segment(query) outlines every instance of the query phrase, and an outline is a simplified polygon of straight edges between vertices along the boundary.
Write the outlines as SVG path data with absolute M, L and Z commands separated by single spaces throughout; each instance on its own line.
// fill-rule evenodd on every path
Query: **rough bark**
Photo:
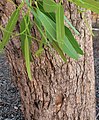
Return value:
M 33 80 L 29 81 L 26 71 L 25 64 L 20 48 L 20 42 L 18 36 L 17 38 L 13 38 L 9 44 L 6 48 L 6 54 L 8 58 L 9 62 L 11 66 L 13 76 L 12 79 L 16 82 L 18 87 L 20 91 L 22 102 L 23 107 L 22 109 L 26 120 L 95 120 L 95 88 L 94 67 L 93 55 L 92 38 L 88 28 L 84 22 L 84 19 L 82 18 L 82 14 L 78 12 L 77 7 L 73 4 L 64 1 L 65 14 L 71 21 L 74 26 L 79 30 L 80 34 L 80 36 L 76 36 L 76 37 L 84 52 L 84 55 L 77 61 L 74 60 L 69 58 L 68 59 L 67 63 L 64 63 L 56 52 L 52 53 L 51 52 L 47 47 L 44 52 L 40 58 L 35 58 L 37 57 L 33 56 L 33 62 L 31 62 L 31 67 Z M 84 13 L 83 14 L 85 15 L 88 22 L 91 28 L 91 14 L 89 10 L 88 12 Z M 38 46 L 36 42 L 37 41 L 33 41 L 33 46 L 35 46 L 36 47 L 32 48 L 33 51 L 33 55 Z M 36 33 L 34 33 L 38 36 L 37 30 Z M 2 19 L 3 21 L 3 16 Z

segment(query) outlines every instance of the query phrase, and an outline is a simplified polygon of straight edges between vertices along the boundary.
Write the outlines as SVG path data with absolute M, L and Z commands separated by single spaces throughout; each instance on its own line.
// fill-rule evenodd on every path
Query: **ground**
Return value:
M 6 58 L 4 54 L 0 54 L 0 120 L 24 120 L 23 116 L 21 112 L 21 102 L 19 93 L 17 88 L 11 80 L 11 76 L 9 66 Z
M 93 31 L 95 35 L 95 36 L 93 40 L 94 45 L 93 43 L 94 49 L 94 59 L 95 71 L 95 75 L 96 85 L 95 83 L 96 87 L 96 116 L 97 120 L 99 120 L 99 30 L 95 30 Z

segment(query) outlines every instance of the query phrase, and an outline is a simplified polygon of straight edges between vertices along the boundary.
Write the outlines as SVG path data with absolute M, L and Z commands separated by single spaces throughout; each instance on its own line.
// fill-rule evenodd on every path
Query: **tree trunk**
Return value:
M 40 58 L 35 58 L 37 57 L 33 56 L 33 62 L 31 62 L 31 68 L 33 80 L 29 81 L 26 71 L 25 64 L 20 48 L 20 42 L 18 37 L 11 40 L 6 48 L 6 54 L 8 58 L 11 68 L 13 76 L 12 79 L 16 82 L 18 87 L 20 91 L 22 103 L 22 108 L 25 118 L 25 120 L 95 120 L 95 87 L 94 68 L 92 40 L 92 37 L 90 33 L 89 29 L 84 22 L 84 20 L 81 13 L 79 13 L 76 6 L 64 0 L 64 3 L 65 13 L 72 23 L 77 29 L 80 33 L 80 36 L 76 36 L 76 37 L 84 52 L 84 55 L 77 61 L 74 60 L 69 58 L 68 59 L 67 63 L 64 63 L 56 52 L 55 51 L 53 56 L 53 53 L 47 48 L 45 48 L 45 50 Z M 91 13 L 92 12 L 88 11 L 82 15 L 86 15 L 85 16 L 91 28 Z M 38 48 L 36 41 L 33 41 L 33 46 L 36 45 L 33 49 L 33 53 L 34 55 L 34 51 Z M 2 20 L 3 22 L 7 10 L 5 10 L 5 15 L 2 16 Z M 37 31 L 36 30 L 35 33 L 37 37 L 38 35 Z M 7 1 L 5 9 L 9 8 L 8 6 L 7 8 Z

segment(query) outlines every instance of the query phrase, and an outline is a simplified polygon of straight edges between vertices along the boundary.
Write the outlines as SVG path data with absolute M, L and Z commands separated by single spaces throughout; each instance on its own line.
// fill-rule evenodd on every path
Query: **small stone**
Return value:
M 15 108 L 13 109 L 18 110 L 18 107 L 16 106 L 13 107 Z

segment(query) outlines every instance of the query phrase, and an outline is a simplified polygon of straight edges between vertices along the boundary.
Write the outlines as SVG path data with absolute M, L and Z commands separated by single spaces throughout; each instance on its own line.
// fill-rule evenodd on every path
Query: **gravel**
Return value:
M 21 104 L 20 95 L 18 90 L 11 80 L 10 72 L 8 63 L 5 56 L 3 55 L 5 54 L 0 54 L 0 120 L 24 120 L 21 110 Z
M 99 120 L 99 29 L 98 31 L 99 28 L 96 28 L 98 29 L 93 31 L 93 32 L 95 36 L 94 35 L 93 40 L 94 54 L 94 58 L 95 72 L 95 79 L 96 93 L 96 120 Z

